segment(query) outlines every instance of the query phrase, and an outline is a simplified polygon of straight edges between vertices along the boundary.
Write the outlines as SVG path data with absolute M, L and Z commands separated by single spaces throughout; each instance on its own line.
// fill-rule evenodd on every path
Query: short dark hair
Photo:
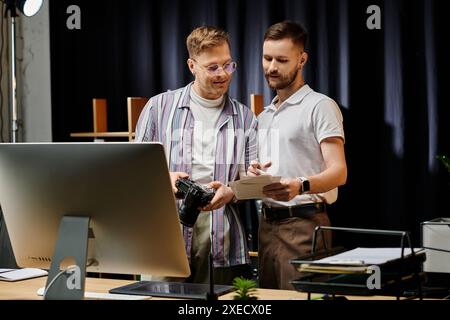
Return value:
M 304 27 L 299 23 L 293 22 L 288 20 L 275 24 L 269 27 L 265 33 L 264 37 L 264 41 L 269 40 L 281 40 L 287 38 L 291 39 L 294 44 L 299 46 L 304 49 L 306 46 L 308 36 L 306 31 Z

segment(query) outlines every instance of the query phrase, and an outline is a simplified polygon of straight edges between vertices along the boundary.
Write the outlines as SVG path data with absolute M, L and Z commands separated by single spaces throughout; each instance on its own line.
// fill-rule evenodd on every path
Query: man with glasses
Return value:
M 346 183 L 347 171 L 344 150 L 344 135 L 342 115 L 336 103 L 328 97 L 312 90 L 305 82 L 302 75 L 302 70 L 308 58 L 305 48 L 307 34 L 301 25 L 287 21 L 270 26 L 264 36 L 262 64 L 268 85 L 278 94 L 258 117 L 258 147 L 260 163 L 254 162 L 248 169 L 249 174 L 258 175 L 265 171 L 270 174 L 284 177 L 280 182 L 265 186 L 263 190 L 264 196 L 262 210 L 262 217 L 259 230 L 259 279 L 261 287 L 268 288 L 294 289 L 290 282 L 300 275 L 289 261 L 311 252 L 312 233 L 317 225 L 330 225 L 325 206 L 337 200 L 337 187 Z M 324 242 L 331 245 L 331 235 L 325 232 L 325 239 L 319 238 L 318 249 L 323 248 Z
M 228 96 L 227 91 L 237 64 L 231 59 L 229 35 L 224 31 L 215 27 L 199 27 L 191 32 L 186 41 L 189 57 L 187 64 L 195 80 L 183 88 L 161 94 L 151 98 L 144 109 L 139 119 L 136 130 L 136 141 L 158 141 L 164 144 L 168 161 L 173 190 L 177 191 L 175 184 L 177 179 L 188 177 L 196 182 L 215 189 L 215 195 L 209 204 L 202 208 L 196 222 L 192 228 L 183 225 L 183 233 L 192 273 L 187 282 L 208 283 L 209 279 L 208 257 L 212 246 L 215 284 L 230 284 L 236 276 L 251 277 L 251 272 L 245 233 L 234 199 L 234 194 L 227 183 L 238 179 L 252 160 L 256 160 L 256 119 L 250 109 Z

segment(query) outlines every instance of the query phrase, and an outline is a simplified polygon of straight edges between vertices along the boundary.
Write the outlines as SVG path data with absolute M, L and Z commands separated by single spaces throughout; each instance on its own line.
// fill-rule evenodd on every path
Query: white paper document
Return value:
M 239 180 L 231 182 L 229 184 L 238 200 L 255 199 L 260 199 L 265 197 L 262 192 L 263 187 L 270 184 L 280 182 L 282 176 L 274 176 L 265 174 L 267 175 L 253 176 L 244 176 Z
M 319 260 L 311 261 L 312 264 L 329 264 L 352 265 L 380 265 L 388 262 L 394 260 L 401 258 L 401 248 L 358 248 L 325 258 Z M 408 257 L 411 253 L 411 248 L 405 248 L 404 253 L 404 257 Z M 414 251 L 416 254 L 424 249 L 419 248 L 415 248 Z
M 22 269 L 0 269 L 0 276 L 0 281 L 15 281 L 33 278 L 38 277 L 45 276 L 49 273 L 48 272 L 44 270 L 35 268 L 26 268 Z M 1 270 L 7 270 L 9 271 L 2 272 Z

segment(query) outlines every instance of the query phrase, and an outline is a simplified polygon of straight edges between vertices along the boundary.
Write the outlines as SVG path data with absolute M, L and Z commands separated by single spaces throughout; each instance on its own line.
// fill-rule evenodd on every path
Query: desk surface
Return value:
M 41 277 L 32 279 L 14 282 L 0 281 L 0 300 L 39 300 L 43 298 L 37 295 L 37 290 L 40 288 L 45 286 L 46 277 Z M 256 294 L 260 300 L 306 300 L 308 294 L 295 291 L 285 290 L 258 289 Z M 107 293 L 109 289 L 133 283 L 135 281 L 109 279 L 87 278 L 86 283 L 86 291 L 102 293 Z M 379 297 L 381 296 L 365 297 L 351 296 L 347 299 L 354 300 L 391 300 L 396 299 L 393 297 Z M 232 300 L 234 295 L 232 292 L 219 297 L 220 300 Z M 158 297 L 152 297 L 152 300 L 161 299 L 165 299 Z

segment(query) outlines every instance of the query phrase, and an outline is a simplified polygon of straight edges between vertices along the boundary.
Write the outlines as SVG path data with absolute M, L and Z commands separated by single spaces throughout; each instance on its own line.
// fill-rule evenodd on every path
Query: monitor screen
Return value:
M 49 269 L 58 236 L 58 230 L 62 216 L 90 216 L 90 237 L 88 247 L 88 261 L 94 262 L 86 271 L 127 274 L 148 274 L 165 276 L 186 277 L 190 272 L 180 225 L 163 146 L 157 143 L 66 143 L 0 144 L 0 202 L 18 266 Z

